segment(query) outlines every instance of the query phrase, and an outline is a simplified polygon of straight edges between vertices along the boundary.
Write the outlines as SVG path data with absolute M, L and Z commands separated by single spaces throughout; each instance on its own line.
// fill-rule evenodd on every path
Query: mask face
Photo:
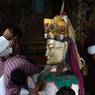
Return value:
M 0 57 L 4 57 L 5 58 L 9 57 L 10 54 L 12 54 L 12 47 L 8 47 L 10 48 L 6 48 L 5 50 L 0 53 Z
M 47 39 L 47 44 L 46 48 L 47 46 L 46 54 L 47 60 L 47 64 L 56 64 L 60 63 L 64 58 L 65 60 L 65 56 L 67 51 L 68 45 L 66 41 L 64 42 L 57 41 L 52 39 Z

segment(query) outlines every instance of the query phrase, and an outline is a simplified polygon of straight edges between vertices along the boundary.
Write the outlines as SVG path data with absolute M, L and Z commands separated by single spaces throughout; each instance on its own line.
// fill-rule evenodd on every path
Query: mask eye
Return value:
M 50 49 L 48 50 L 52 51 L 54 48 L 54 46 L 48 48 Z
M 49 45 L 48 44 L 47 49 L 50 51 L 54 50 L 55 46 L 54 48 L 54 45 Z
M 50 32 L 51 30 L 52 32 L 57 30 L 57 25 L 55 24 L 50 24 L 48 27 Z

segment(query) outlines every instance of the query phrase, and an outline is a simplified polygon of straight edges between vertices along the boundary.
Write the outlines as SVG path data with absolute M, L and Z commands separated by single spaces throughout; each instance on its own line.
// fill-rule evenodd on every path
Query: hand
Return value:
M 33 95 L 33 92 L 29 92 L 28 95 Z
M 37 95 L 38 95 L 40 88 L 38 83 L 37 82 L 34 90 L 34 94 Z
M 14 41 L 12 40 L 10 40 L 9 43 L 9 47 L 12 47 L 14 45 Z
M 31 89 L 35 88 L 35 84 L 31 77 L 28 77 L 28 87 L 31 91 Z
M 32 91 L 29 91 L 28 95 L 35 95 L 34 89 L 30 90 Z

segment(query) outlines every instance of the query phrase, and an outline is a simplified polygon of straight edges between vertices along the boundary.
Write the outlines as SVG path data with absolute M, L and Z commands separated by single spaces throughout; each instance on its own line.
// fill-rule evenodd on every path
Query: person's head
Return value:
M 56 92 L 56 95 L 75 95 L 75 94 L 74 90 L 66 86 L 62 87 Z
M 13 24 L 5 24 L 2 28 L 2 36 L 6 38 L 9 42 L 9 46 L 4 50 L 3 51 L 1 54 L 0 52 L 0 56 L 4 58 L 7 58 L 11 55 L 15 53 L 13 52 L 17 52 L 17 48 L 19 48 L 19 43 L 21 42 L 22 36 L 22 35 L 20 27 L 17 26 Z M 4 44 L 6 44 L 5 42 Z
M 18 68 L 16 69 L 14 69 L 11 73 L 10 80 L 11 78 L 12 83 L 13 83 L 18 86 L 22 86 L 26 84 L 27 82 L 27 77 L 24 71 Z
M 7 40 L 11 40 L 17 37 L 17 38 L 21 38 L 22 36 L 21 30 L 20 27 L 16 26 L 18 25 L 12 24 L 8 23 L 10 24 L 4 24 L 2 27 L 2 34 Z

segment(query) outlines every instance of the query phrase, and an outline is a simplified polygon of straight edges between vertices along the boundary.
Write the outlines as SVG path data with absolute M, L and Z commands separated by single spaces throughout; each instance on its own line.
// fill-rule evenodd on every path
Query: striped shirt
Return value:
M 40 71 L 40 70 L 37 65 L 35 65 L 27 61 L 24 56 L 17 55 L 8 59 L 4 62 L 4 76 L 5 80 L 6 94 L 4 95 L 20 95 L 20 89 L 22 88 L 18 87 L 11 82 L 10 77 L 11 71 L 17 68 L 19 68 L 23 70 L 26 74 L 26 75 L 30 76 L 36 73 L 39 73 Z

